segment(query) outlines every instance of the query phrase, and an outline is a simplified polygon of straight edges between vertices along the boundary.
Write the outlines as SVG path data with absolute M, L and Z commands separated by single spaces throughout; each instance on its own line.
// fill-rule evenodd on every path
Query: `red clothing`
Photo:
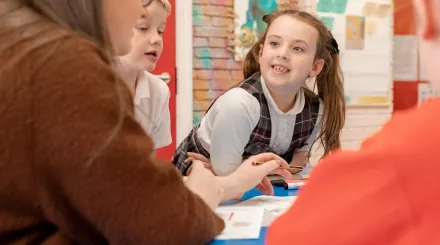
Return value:
M 269 227 L 267 237 L 267 244 L 272 245 L 293 244 L 297 245 L 312 244 L 352 245 L 392 244 L 412 245 L 419 244 L 440 244 L 440 151 L 439 147 L 440 137 L 440 98 L 423 104 L 420 108 L 396 114 L 379 132 L 364 142 L 359 151 L 342 151 L 331 155 L 315 168 L 307 185 L 301 192 L 295 204 Z

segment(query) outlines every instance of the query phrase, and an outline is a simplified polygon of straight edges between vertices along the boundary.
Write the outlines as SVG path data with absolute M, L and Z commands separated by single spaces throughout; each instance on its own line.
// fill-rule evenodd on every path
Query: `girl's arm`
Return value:
M 249 138 L 259 119 L 260 113 L 260 106 L 258 102 L 254 97 L 244 90 L 240 88 L 234 88 L 225 93 L 217 100 L 204 119 L 202 126 L 198 131 L 202 133 L 211 130 L 211 137 L 203 140 L 210 142 L 210 158 L 213 170 L 216 175 L 226 175 L 232 172 L 239 167 L 242 162 L 242 156 L 245 147 L 249 141 Z M 207 132 L 205 135 L 209 135 Z
M 296 166 L 306 166 L 308 161 L 308 153 L 312 145 L 315 141 L 319 134 L 322 128 L 323 110 L 324 106 L 322 101 L 320 99 L 320 104 L 319 108 L 318 115 L 315 126 L 311 134 L 303 147 L 299 149 L 293 154 L 293 158 L 290 164 Z

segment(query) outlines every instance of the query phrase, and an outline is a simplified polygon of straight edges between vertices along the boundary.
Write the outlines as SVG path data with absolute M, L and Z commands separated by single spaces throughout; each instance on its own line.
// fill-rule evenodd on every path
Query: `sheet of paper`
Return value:
M 363 11 L 363 15 L 366 17 L 375 17 L 374 14 L 378 6 L 378 3 L 374 2 L 367 2 L 364 4 Z
M 234 204 L 229 204 L 222 207 L 239 208 L 237 207 L 244 208 L 263 208 L 264 212 L 261 226 L 269 226 L 277 217 L 283 213 L 293 204 L 296 199 L 296 196 L 277 197 L 275 196 L 259 196 Z
M 347 0 L 319 0 L 317 6 L 317 10 L 318 12 L 333 13 L 337 13 L 341 14 L 346 12 L 345 11 L 347 6 Z
M 348 50 L 363 50 L 365 45 L 365 18 L 362 16 L 357 16 L 347 15 L 346 28 L 346 44 L 345 48 Z
M 418 80 L 418 56 L 418 44 L 416 36 L 408 35 L 399 35 L 394 37 L 393 63 L 393 76 L 394 80 L 401 81 L 412 81 L 414 82 Z
M 419 80 L 422 81 L 428 81 L 427 75 L 426 72 L 425 65 L 423 61 L 420 61 L 419 64 Z M 418 58 L 421 59 L 421 57 Z
M 428 81 L 428 79 L 427 77 L 424 59 L 424 55 L 422 51 L 421 53 L 419 49 L 419 80 L 422 81 Z M 420 46 L 419 47 L 420 49 Z
M 314 14 L 316 13 L 317 3 L 317 1 L 315 0 L 299 0 L 300 4 L 300 10 L 303 11 Z
M 367 1 L 365 0 L 347 0 L 347 4 L 345 14 L 348 15 L 363 16 L 363 11 L 364 3 Z
M 235 205 L 229 205 L 227 206 L 221 206 L 216 208 L 215 212 L 224 220 L 225 224 L 225 228 L 220 235 L 216 237 L 217 240 L 238 239 L 258 239 L 260 235 L 260 230 L 262 225 L 264 210 L 262 207 L 255 206 L 253 207 L 242 207 Z
M 419 105 L 428 100 L 432 98 L 434 98 L 438 96 L 437 92 L 435 91 L 429 83 L 419 83 L 418 86 L 418 103 Z
M 363 11 L 363 15 L 367 17 L 374 17 L 381 18 L 385 18 L 391 15 L 392 11 L 392 7 L 391 5 L 386 3 L 372 2 L 367 2 L 364 4 Z
M 365 26 L 365 34 L 368 36 L 375 36 L 377 34 L 378 30 L 378 22 L 377 22 L 374 20 L 367 20 Z
M 285 212 L 294 202 L 296 200 L 296 196 L 286 196 L 282 197 L 274 196 L 259 196 L 252 198 L 239 203 L 234 206 L 245 207 L 261 207 L 265 209 L 267 211 L 275 215 L 276 216 L 278 216 Z

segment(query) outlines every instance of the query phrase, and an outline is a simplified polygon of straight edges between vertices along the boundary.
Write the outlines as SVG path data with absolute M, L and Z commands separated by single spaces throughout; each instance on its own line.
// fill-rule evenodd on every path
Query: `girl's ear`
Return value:
M 316 77 L 322 70 L 325 63 L 323 59 L 317 59 L 314 63 L 312 69 L 309 73 L 308 77 Z
M 258 61 L 259 63 L 262 56 L 263 48 L 263 44 L 260 44 L 259 53 L 258 52 L 259 59 Z

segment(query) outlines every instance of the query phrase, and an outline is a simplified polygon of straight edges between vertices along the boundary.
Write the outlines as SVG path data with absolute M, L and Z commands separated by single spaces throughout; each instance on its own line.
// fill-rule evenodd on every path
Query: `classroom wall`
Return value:
M 206 110 L 215 98 L 232 85 L 241 80 L 242 76 L 241 64 L 233 61 L 233 55 L 228 50 L 230 43 L 227 39 L 233 37 L 234 20 L 233 7 L 234 0 L 193 0 L 193 49 L 194 53 L 193 64 L 193 90 L 194 95 L 193 116 L 193 122 L 195 126 L 198 123 Z M 351 107 L 347 109 L 347 113 L 346 124 L 341 135 L 342 139 L 342 147 L 348 149 L 356 149 L 364 138 L 378 130 L 389 118 L 392 112 L 392 106 L 386 107 Z M 312 156 L 311 162 L 315 164 L 322 155 L 322 149 L 314 149 Z
M 194 125 L 198 124 L 204 113 L 214 99 L 227 89 L 242 79 L 242 68 L 240 63 L 234 62 L 232 54 L 228 51 L 228 47 L 232 47 L 232 43 L 227 38 L 233 38 L 233 28 L 234 24 L 233 13 L 233 0 L 193 0 L 193 53 L 194 51 L 193 66 L 194 114 L 193 121 Z

